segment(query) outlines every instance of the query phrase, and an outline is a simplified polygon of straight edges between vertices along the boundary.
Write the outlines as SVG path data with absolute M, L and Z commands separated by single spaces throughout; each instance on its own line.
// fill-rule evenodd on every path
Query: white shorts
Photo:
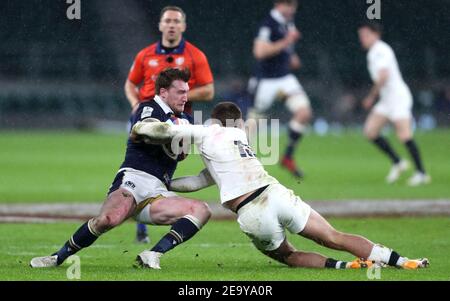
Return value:
M 124 168 L 119 170 L 108 193 L 110 193 L 116 190 L 120 187 L 130 192 L 133 196 L 137 204 L 136 214 L 135 218 L 139 221 L 151 224 L 150 213 L 150 207 L 152 202 L 160 198 L 167 197 L 177 196 L 177 194 L 171 191 L 168 191 L 164 183 L 154 176 L 142 171 L 137 170 L 130 168 Z M 143 210 L 146 206 L 147 208 Z
M 257 111 L 262 113 L 269 109 L 278 95 L 282 94 L 288 97 L 286 104 L 287 108 L 293 113 L 303 106 L 310 106 L 310 102 L 303 88 L 295 76 L 290 74 L 280 78 L 261 79 L 257 83 L 254 78 L 250 80 L 249 86 L 256 85 L 255 89 L 256 89 L 255 93 L 254 106 Z M 301 97 L 290 97 L 297 95 Z M 254 90 L 250 87 L 251 90 Z
M 389 120 L 393 122 L 404 119 L 412 119 L 412 107 L 413 101 L 412 96 L 408 88 L 404 90 L 387 94 L 382 96 L 377 104 L 373 107 L 373 112 L 386 117 Z
M 300 233 L 305 227 L 309 217 L 311 210 L 310 206 L 304 202 L 290 190 L 278 183 L 269 185 L 259 196 L 239 209 L 238 214 L 238 222 L 242 231 L 250 237 L 257 248 L 262 251 L 272 251 L 278 248 L 285 239 L 286 235 L 284 229 L 288 229 L 292 233 Z

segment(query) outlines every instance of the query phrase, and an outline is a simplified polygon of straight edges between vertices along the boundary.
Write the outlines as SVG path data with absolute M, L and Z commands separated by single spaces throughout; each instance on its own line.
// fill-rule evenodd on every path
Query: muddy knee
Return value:
M 208 221 L 211 216 L 212 213 L 210 208 L 208 204 L 203 202 L 193 202 L 191 206 L 191 212 L 188 214 L 191 214 L 199 219 L 202 223 L 206 223 L 206 221 Z
M 123 219 L 119 214 L 109 213 L 105 213 L 107 214 L 102 214 L 97 217 L 93 219 L 92 225 L 95 231 L 99 233 L 104 233 L 108 231 L 122 223 Z

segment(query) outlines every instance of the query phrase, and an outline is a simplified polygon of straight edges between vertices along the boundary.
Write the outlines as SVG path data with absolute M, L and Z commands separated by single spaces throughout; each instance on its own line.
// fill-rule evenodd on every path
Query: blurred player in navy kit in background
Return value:
M 295 149 L 302 137 L 306 127 L 311 119 L 312 113 L 309 99 L 298 80 L 290 71 L 299 69 L 301 65 L 300 59 L 294 50 L 295 43 L 300 39 L 301 35 L 293 23 L 298 4 L 297 0 L 274 0 L 274 7 L 267 18 L 262 22 L 257 36 L 254 41 L 253 54 L 257 61 L 254 75 L 249 82 L 249 92 L 253 95 L 254 103 L 248 114 L 248 119 L 256 119 L 265 118 L 264 114 L 278 97 L 285 99 L 286 105 L 292 116 L 288 126 L 289 140 L 287 148 L 281 162 L 282 166 L 286 168 L 296 177 L 302 177 L 303 173 L 296 165 L 294 159 Z
M 209 101 L 213 99 L 214 95 L 214 91 L 213 76 L 207 59 L 204 53 L 199 49 L 184 39 L 183 34 L 186 29 L 186 15 L 180 7 L 174 6 L 168 6 L 161 9 L 160 18 L 159 29 L 162 34 L 161 39 L 140 51 L 135 58 L 125 85 L 125 93 L 133 112 L 138 108 L 139 103 L 146 101 L 151 100 L 155 94 L 155 82 L 157 77 L 160 72 L 167 68 L 185 68 L 189 69 L 191 73 L 191 77 L 189 81 L 190 90 L 188 94 L 188 102 L 185 107 L 185 111 L 191 114 L 192 110 L 191 101 Z M 136 241 L 145 243 L 149 242 L 146 226 L 138 223 Z
M 62 264 L 68 257 L 93 244 L 99 236 L 119 225 L 132 216 L 141 223 L 157 225 L 172 225 L 171 230 L 150 250 L 145 250 L 138 255 L 136 260 L 139 265 L 147 268 L 160 269 L 159 260 L 163 254 L 194 236 L 210 218 L 211 213 L 207 204 L 203 202 L 178 196 L 168 188 L 179 159 L 164 146 L 147 144 L 138 141 L 132 133 L 129 137 L 125 158 L 109 190 L 108 195 L 98 215 L 82 225 L 64 245 L 60 250 L 49 256 L 37 257 L 31 260 L 30 265 L 35 268 L 52 267 Z M 162 72 L 156 80 L 156 88 L 157 94 L 152 100 L 140 104 L 132 118 L 132 124 L 152 118 L 165 122 L 180 124 L 192 121 L 190 117 L 183 113 L 189 89 L 188 83 L 190 75 L 188 71 L 177 69 L 169 69 Z

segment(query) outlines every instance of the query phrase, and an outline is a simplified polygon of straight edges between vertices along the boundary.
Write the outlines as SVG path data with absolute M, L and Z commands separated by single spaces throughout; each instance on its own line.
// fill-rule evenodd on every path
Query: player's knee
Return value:
M 97 233 L 104 233 L 111 229 L 108 224 L 106 216 L 102 215 L 95 217 L 92 221 L 92 226 Z
M 412 139 L 412 134 L 408 132 L 402 132 L 397 134 L 398 138 L 402 143 L 406 143 L 408 141 Z
M 298 110 L 295 115 L 295 120 L 300 123 L 305 125 L 309 123 L 312 117 L 312 112 L 310 108 L 308 107 L 303 107 Z
M 110 212 L 112 213 L 108 213 L 102 214 L 95 218 L 93 224 L 95 228 L 99 233 L 103 233 L 117 226 L 122 223 L 123 219 L 121 215 L 115 212 Z
M 192 205 L 192 213 L 195 217 L 196 216 L 204 221 L 206 221 L 210 219 L 212 213 L 210 208 L 208 204 L 204 202 L 195 201 Z

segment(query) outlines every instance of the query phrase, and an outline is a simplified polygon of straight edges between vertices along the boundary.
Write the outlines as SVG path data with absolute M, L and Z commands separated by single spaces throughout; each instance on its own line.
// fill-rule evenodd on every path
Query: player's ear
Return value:
M 162 23 L 161 20 L 158 24 L 159 31 L 162 33 L 163 32 L 162 29 Z
M 183 22 L 182 25 L 181 31 L 183 34 L 186 30 L 187 26 L 186 22 Z
M 161 98 L 166 98 L 168 93 L 168 89 L 164 88 L 161 88 L 159 92 L 159 96 L 163 97 Z

